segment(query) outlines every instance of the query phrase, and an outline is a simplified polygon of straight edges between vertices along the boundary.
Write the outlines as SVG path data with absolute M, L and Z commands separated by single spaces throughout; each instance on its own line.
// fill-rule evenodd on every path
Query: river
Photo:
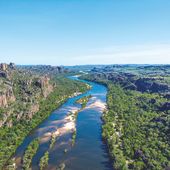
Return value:
M 36 138 L 40 138 L 40 145 L 38 150 L 32 161 L 32 169 L 36 170 L 40 168 L 38 166 L 40 159 L 47 150 L 49 151 L 49 166 L 45 169 L 54 170 L 61 164 L 64 163 L 65 165 L 65 170 L 110 170 L 112 169 L 107 150 L 107 146 L 103 143 L 101 134 L 102 129 L 101 128 L 102 125 L 101 116 L 106 104 L 106 95 L 107 91 L 106 87 L 97 83 L 92 82 L 83 80 L 79 80 L 77 76 L 69 77 L 69 78 L 87 83 L 93 87 L 88 91 L 80 95 L 71 98 L 59 108 L 52 112 L 50 116 L 44 121 L 25 138 L 22 144 L 18 147 L 14 156 L 16 159 L 17 166 L 19 170 L 22 169 L 22 158 L 25 150 L 31 141 Z M 74 146 L 71 145 L 72 133 L 71 131 L 63 131 L 62 135 L 57 139 L 54 145 L 51 149 L 49 147 L 50 143 L 50 139 L 48 134 L 50 134 L 61 128 L 66 124 L 65 119 L 68 113 L 74 110 L 77 110 L 81 108 L 80 104 L 75 103 L 76 100 L 82 97 L 88 95 L 92 95 L 86 107 L 78 113 L 78 116 L 76 122 L 76 127 L 77 131 L 76 140 Z M 64 150 L 68 150 L 65 154 Z

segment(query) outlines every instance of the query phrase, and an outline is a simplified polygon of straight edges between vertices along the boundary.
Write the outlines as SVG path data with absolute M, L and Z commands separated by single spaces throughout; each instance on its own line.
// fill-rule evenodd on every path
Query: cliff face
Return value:
M 7 105 L 15 101 L 16 99 L 13 93 L 13 91 L 12 87 L 7 87 L 2 93 L 1 91 L 0 100 L 0 107 L 4 107 L 9 106 Z
M 144 78 L 140 78 L 142 79 L 138 79 L 135 83 L 136 87 L 137 85 L 137 90 L 144 92 L 146 91 L 157 92 L 165 92 L 169 90 L 169 88 L 167 84 L 160 83 L 156 82 L 154 82 L 154 79 Z
M 7 169 L 12 168 L 14 164 L 14 160 L 10 159 L 15 152 L 17 148 L 32 129 L 34 129 L 38 124 L 49 116 L 51 112 L 62 104 L 66 99 L 70 97 L 74 94 L 79 94 L 79 92 L 83 92 L 88 88 L 85 84 L 78 82 L 66 79 L 61 76 L 56 76 L 55 71 L 53 74 L 49 74 L 49 70 L 53 69 L 55 67 L 43 67 L 42 72 L 37 65 L 37 69 L 40 70 L 40 73 L 29 69 L 25 69 L 25 67 L 19 66 L 15 67 L 14 63 L 9 65 L 3 65 L 0 70 L 2 72 L 7 76 L 0 76 L 0 93 L 1 99 L 0 114 L 0 139 L 1 143 L 0 152 L 0 169 L 7 165 Z M 62 72 L 62 70 L 59 71 Z M 42 73 L 45 72 L 45 74 Z
M 38 80 L 36 81 L 36 85 L 40 88 L 41 88 L 43 96 L 46 98 L 53 90 L 53 86 L 49 83 L 50 79 L 49 77 L 45 76 L 43 77 L 42 77 Z
M 12 83 L 9 79 L 9 76 L 10 78 L 12 71 L 13 73 L 13 69 L 15 69 L 15 67 L 12 63 L 8 64 L 10 65 L 4 63 L 0 64 L 0 107 L 7 107 L 8 105 L 9 104 L 15 101 L 16 99 L 13 92 L 13 88 Z
M 61 66 L 57 66 L 43 65 L 36 65 L 34 66 L 22 66 L 22 68 L 26 70 L 31 71 L 34 73 L 37 73 L 41 75 L 54 75 L 68 72 L 68 69 L 65 68 Z
M 124 66 L 126 68 L 125 69 L 121 71 L 118 69 L 112 69 L 114 68 L 108 66 L 101 69 L 97 69 L 95 68 L 91 70 L 91 73 L 93 80 L 108 80 L 113 83 L 117 83 L 123 86 L 124 88 L 132 90 L 136 90 L 142 92 L 161 93 L 165 94 L 169 92 L 170 88 L 169 78 L 169 74 L 167 69 L 163 74 L 162 71 L 162 65 L 160 68 L 155 67 L 156 70 L 157 68 L 157 72 L 156 72 L 152 70 L 145 70 L 145 68 L 135 67 L 133 71 L 135 73 L 128 73 L 132 70 L 129 70 L 129 72 L 127 72 L 128 67 Z
M 19 121 L 22 119 L 28 119 L 28 121 L 32 119 L 33 115 L 37 113 L 39 110 L 39 101 L 42 99 L 47 97 L 53 90 L 53 86 L 50 82 L 50 78 L 46 75 L 41 75 L 33 73 L 27 70 L 16 68 L 14 63 L 6 64 L 2 63 L 1 65 L 0 63 L 0 127 L 5 126 L 12 127 L 13 125 L 13 121 Z

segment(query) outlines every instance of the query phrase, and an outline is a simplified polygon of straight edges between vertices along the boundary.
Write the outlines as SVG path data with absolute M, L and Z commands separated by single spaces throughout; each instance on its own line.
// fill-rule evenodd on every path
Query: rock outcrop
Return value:
M 136 90 L 142 92 L 158 93 L 162 93 L 164 94 L 168 93 L 170 89 L 170 85 L 165 81 L 164 77 L 161 76 L 162 73 L 160 73 L 160 75 L 153 71 L 151 71 L 150 75 L 145 76 L 138 74 L 131 73 L 123 71 L 115 71 L 113 67 L 108 66 L 101 69 L 102 68 L 93 68 L 91 71 L 91 76 L 94 81 L 103 80 L 108 80 L 113 83 L 119 84 L 125 88 L 131 90 Z M 168 76 L 168 73 L 167 73 L 163 75 L 165 76 L 167 74 Z
M 13 93 L 13 91 L 12 87 L 6 87 L 6 89 L 2 92 L 0 94 L 0 107 L 4 107 L 9 105 L 7 104 L 14 102 L 16 98 L 15 97 Z
M 11 73 L 14 69 L 15 71 L 15 64 L 13 63 L 8 64 L 4 63 L 1 63 L 0 66 L 0 79 L 1 77 L 4 78 L 8 78 L 9 79 L 11 75 Z
M 1 113 L 0 126 L 1 127 L 5 124 L 6 124 L 7 121 L 11 114 L 11 111 L 7 111 L 9 112 Z M 11 124 L 12 126 L 12 123 Z M 8 125 L 9 125 L 9 124 L 8 123 Z
M 2 94 L 0 96 L 0 107 L 4 107 L 7 106 L 7 100 L 6 95 Z
M 140 91 L 144 92 L 148 91 L 153 92 L 163 92 L 168 91 L 169 88 L 167 84 L 159 83 L 154 81 L 154 80 L 147 78 L 142 78 L 138 79 L 135 83 L 136 87 L 137 85 L 137 90 Z
M 46 97 L 53 91 L 53 86 L 49 83 L 50 79 L 49 77 L 45 76 L 43 77 L 42 77 L 38 80 L 37 80 L 35 84 L 37 85 L 35 86 L 39 86 L 37 87 L 41 88 L 43 96 Z
M 34 115 L 39 111 L 40 103 L 41 100 L 47 98 L 49 94 L 50 94 L 57 85 L 51 82 L 52 77 L 58 73 L 62 73 L 66 70 L 62 67 L 55 66 L 57 67 L 49 66 L 27 66 L 17 66 L 13 63 L 8 64 L 2 63 L 0 65 L 0 127 L 6 126 L 7 127 L 12 128 L 16 123 L 22 120 L 32 121 Z
M 0 66 L 0 70 L 5 71 L 8 69 L 8 64 L 4 63 L 1 63 Z
M 21 67 L 24 68 L 26 70 L 31 71 L 35 73 L 39 73 L 41 75 L 46 75 L 44 74 L 48 75 L 52 75 L 64 73 L 69 71 L 65 68 L 61 66 L 57 66 L 45 65 L 36 65 L 34 66 L 25 66 Z
M 39 104 L 33 104 L 29 110 L 27 114 L 28 119 L 32 119 L 33 115 L 39 111 Z

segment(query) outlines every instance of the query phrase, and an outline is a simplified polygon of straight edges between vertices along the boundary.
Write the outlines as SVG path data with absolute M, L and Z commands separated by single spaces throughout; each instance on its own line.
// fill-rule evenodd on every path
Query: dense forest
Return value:
M 90 74 L 82 77 L 86 79 L 99 82 L 106 85 L 108 87 L 107 102 L 108 107 L 102 118 L 104 122 L 102 135 L 105 141 L 107 142 L 114 169 L 121 170 L 131 169 L 138 170 L 161 170 L 170 168 L 170 117 L 169 82 L 169 67 L 164 66 L 158 67 L 151 66 L 146 68 L 130 67 L 117 67 L 113 69 L 109 67 L 101 69 L 94 68 Z M 141 84 L 137 83 L 141 80 Z
M 120 86 L 113 85 L 109 85 L 109 90 L 107 98 L 108 107 L 108 111 L 104 114 L 103 119 L 105 123 L 103 127 L 103 136 L 107 141 L 110 150 L 110 154 L 114 161 L 114 167 L 117 169 L 160 169 L 164 169 L 170 166 L 170 144 L 169 140 L 170 130 L 170 117 L 169 112 L 165 112 L 159 111 L 160 104 L 167 101 L 163 98 L 158 95 L 153 94 L 149 94 L 132 91 L 123 90 Z

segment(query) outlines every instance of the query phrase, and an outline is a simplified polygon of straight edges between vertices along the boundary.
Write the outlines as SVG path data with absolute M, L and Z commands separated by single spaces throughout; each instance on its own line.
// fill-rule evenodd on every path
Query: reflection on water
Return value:
M 31 141 L 36 138 L 40 138 L 40 145 L 38 150 L 32 161 L 32 169 L 39 169 L 38 166 L 40 159 L 47 150 L 49 151 L 49 166 L 46 168 L 51 170 L 56 169 L 62 162 L 66 165 L 65 170 L 108 170 L 112 169 L 109 159 L 107 151 L 106 146 L 102 141 L 101 134 L 101 126 L 102 124 L 101 119 L 101 115 L 106 105 L 106 95 L 107 89 L 102 85 L 96 83 L 80 80 L 87 83 L 92 86 L 92 89 L 85 93 L 81 95 L 71 98 L 64 104 L 58 109 L 51 113 L 51 115 L 34 130 L 32 132 L 29 136 L 27 136 L 21 146 L 17 150 L 15 156 L 17 160 L 18 169 L 22 169 L 22 163 L 21 159 L 23 156 L 25 150 Z M 80 109 L 80 105 L 75 103 L 76 100 L 82 97 L 91 94 L 92 96 L 88 103 L 86 108 L 79 112 L 76 124 L 77 133 L 75 145 L 72 147 L 72 129 L 74 125 L 67 121 L 68 112 L 76 111 Z M 60 131 L 60 135 L 57 139 L 53 147 L 49 150 L 50 140 L 51 134 Z M 79 79 L 76 77 L 70 77 L 73 79 Z

